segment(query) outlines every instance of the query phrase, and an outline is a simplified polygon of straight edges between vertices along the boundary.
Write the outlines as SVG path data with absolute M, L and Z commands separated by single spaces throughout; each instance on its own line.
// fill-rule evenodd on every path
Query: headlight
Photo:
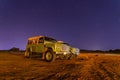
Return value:
M 66 53 L 68 52 L 64 52 L 64 55 L 68 54 Z

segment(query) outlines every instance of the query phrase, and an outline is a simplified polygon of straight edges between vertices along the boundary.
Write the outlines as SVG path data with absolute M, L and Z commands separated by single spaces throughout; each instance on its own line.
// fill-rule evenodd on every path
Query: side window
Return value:
M 28 40 L 28 45 L 33 44 L 37 44 L 37 40 Z
M 32 44 L 35 44 L 35 40 L 34 41 L 33 39 Z
M 43 43 L 44 41 L 44 39 L 43 38 L 39 38 L 39 43 Z
M 44 40 L 49 41 L 49 38 L 47 37 L 44 38 L 46 39 Z
M 32 40 L 28 40 L 28 44 L 32 44 Z
M 33 39 L 33 44 L 37 44 L 37 39 L 35 39 L 34 41 Z

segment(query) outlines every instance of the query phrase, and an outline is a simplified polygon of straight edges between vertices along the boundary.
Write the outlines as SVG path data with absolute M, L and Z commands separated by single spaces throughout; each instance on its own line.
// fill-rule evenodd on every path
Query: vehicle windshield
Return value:
M 45 37 L 46 42 L 47 41 L 56 42 L 58 41 L 54 39 L 49 37 Z
M 68 45 L 70 44 L 67 43 L 62 43 Z

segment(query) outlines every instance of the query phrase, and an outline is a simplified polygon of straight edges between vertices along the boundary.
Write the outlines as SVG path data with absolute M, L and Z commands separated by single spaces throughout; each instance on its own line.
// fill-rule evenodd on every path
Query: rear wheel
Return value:
M 29 48 L 26 52 L 25 50 L 25 57 L 30 58 L 31 58 L 31 53 Z
M 47 62 L 51 62 L 55 61 L 56 58 L 56 54 L 51 50 L 49 50 L 45 53 L 44 57 Z

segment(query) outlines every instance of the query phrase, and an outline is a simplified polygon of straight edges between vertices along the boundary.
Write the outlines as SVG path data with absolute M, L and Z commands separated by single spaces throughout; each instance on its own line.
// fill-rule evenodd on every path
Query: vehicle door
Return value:
M 42 37 L 38 39 L 38 43 L 36 49 L 36 51 L 41 53 L 44 52 L 44 38 Z

